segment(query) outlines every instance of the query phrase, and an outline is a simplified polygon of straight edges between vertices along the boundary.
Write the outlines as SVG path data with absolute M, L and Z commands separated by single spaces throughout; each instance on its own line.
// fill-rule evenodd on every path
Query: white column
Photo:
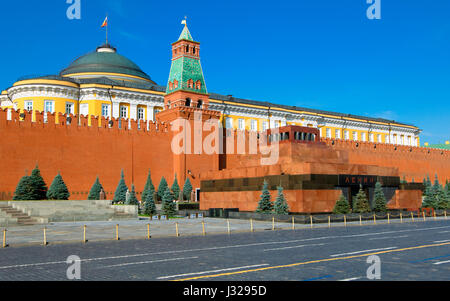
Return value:
M 135 104 L 131 103 L 130 106 L 130 119 L 138 120 L 137 119 L 137 104 Z
M 154 120 L 154 106 L 150 105 L 147 105 L 147 120 L 152 121 Z
M 112 109 L 112 117 L 117 118 L 119 118 L 120 114 L 120 106 L 119 102 L 113 102 Z

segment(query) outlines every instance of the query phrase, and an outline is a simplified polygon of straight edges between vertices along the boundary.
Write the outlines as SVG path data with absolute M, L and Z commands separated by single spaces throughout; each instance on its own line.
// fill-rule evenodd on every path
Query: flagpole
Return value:
M 106 32 L 106 45 L 108 45 L 108 25 L 109 21 L 108 18 L 108 14 L 105 16 L 107 17 Z

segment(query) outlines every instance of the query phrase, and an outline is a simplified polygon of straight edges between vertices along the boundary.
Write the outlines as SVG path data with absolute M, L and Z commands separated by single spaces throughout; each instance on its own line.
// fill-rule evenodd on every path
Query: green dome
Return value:
M 61 76 L 82 77 L 109 77 L 115 79 L 120 79 L 120 75 L 127 76 L 136 76 L 142 78 L 141 80 L 154 83 L 148 75 L 144 72 L 134 63 L 130 60 L 116 52 L 116 49 L 108 45 L 104 45 L 97 48 L 97 50 L 81 57 L 72 62 L 66 69 L 62 70 L 60 74 Z M 84 76 L 82 75 L 88 73 L 96 73 Z M 77 75 L 70 76 L 75 73 Z

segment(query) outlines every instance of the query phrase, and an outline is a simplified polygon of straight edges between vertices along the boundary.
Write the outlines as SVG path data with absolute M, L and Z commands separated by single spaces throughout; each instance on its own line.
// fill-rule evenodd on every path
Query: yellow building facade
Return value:
M 33 111 L 79 115 L 89 115 L 140 120 L 148 122 L 155 120 L 155 115 L 163 109 L 166 87 L 158 85 L 132 61 L 118 54 L 116 49 L 109 45 L 102 45 L 93 52 L 79 58 L 57 75 L 19 80 L 0 94 L 0 107 L 9 109 Z M 295 125 L 319 128 L 322 137 L 331 138 L 415 146 L 420 146 L 420 129 L 415 126 L 388 120 L 337 113 L 237 98 L 214 93 L 210 93 L 209 109 L 221 111 L 220 125 L 226 128 L 254 131 L 263 131 L 267 129 L 289 125 Z

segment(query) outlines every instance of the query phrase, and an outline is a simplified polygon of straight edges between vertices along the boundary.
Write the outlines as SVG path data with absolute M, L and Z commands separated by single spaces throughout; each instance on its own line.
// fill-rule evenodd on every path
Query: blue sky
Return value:
M 104 32 L 100 26 L 107 12 L 110 20 L 109 35 L 111 43 L 118 48 L 118 52 L 134 61 L 159 84 L 166 85 L 170 64 L 170 44 L 177 39 L 182 29 L 180 22 L 184 16 L 188 16 L 188 26 L 195 40 L 201 42 L 201 59 L 208 91 L 238 97 L 367 116 L 387 118 L 416 125 L 422 129 L 422 142 L 441 143 L 450 139 L 450 17 L 450 0 L 382 0 L 381 20 L 370 20 L 366 18 L 367 0 L 349 0 L 235 1 L 199 0 L 195 1 L 81 0 L 81 20 L 70 20 L 65 16 L 68 5 L 65 0 L 44 1 L 8 1 L 3 3 L 0 24 L 2 38 L 0 88 L 5 89 L 22 76 L 56 74 L 78 57 L 92 51 L 104 41 Z

